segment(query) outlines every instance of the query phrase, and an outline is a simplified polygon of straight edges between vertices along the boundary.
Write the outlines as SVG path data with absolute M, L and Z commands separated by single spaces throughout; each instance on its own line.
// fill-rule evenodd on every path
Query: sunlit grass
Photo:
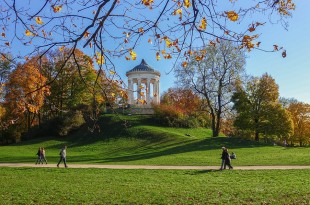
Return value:
M 2 204 L 310 204 L 310 185 L 309 170 L 269 170 L 245 171 L 229 170 L 225 171 L 163 170 L 116 170 L 94 169 L 34 168 L 0 168 L 0 200 Z

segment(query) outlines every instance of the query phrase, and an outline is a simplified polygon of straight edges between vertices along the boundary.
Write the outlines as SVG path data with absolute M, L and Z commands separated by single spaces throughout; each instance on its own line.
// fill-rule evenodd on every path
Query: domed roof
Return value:
M 127 73 L 131 72 L 144 71 L 151 72 L 155 72 L 155 70 L 150 66 L 146 63 L 144 59 L 142 59 L 141 63 L 138 65 L 134 67 L 134 68 L 127 72 Z

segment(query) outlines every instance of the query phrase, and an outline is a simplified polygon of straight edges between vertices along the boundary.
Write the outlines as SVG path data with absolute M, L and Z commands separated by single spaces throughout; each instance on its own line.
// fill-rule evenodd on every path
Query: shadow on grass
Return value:
M 220 137 L 216 138 L 210 138 L 202 140 L 186 140 L 179 142 L 172 143 L 168 143 L 160 141 L 156 144 L 150 144 L 147 142 L 136 146 L 120 148 L 114 154 L 122 155 L 114 157 L 112 153 L 105 155 L 102 159 L 94 158 L 97 163 L 113 163 L 126 162 L 140 160 L 145 160 L 159 157 L 164 156 L 173 155 L 192 152 L 214 150 L 219 150 L 223 146 L 233 149 L 240 148 L 246 148 L 262 146 L 267 146 L 261 144 L 250 141 L 245 140 L 236 138 L 228 138 Z M 88 161 L 92 158 L 88 155 L 86 156 L 74 156 L 70 159 L 75 162 L 79 162 Z M 112 155 L 112 158 L 106 155 Z M 127 153 L 126 155 L 120 153 Z M 132 153 L 134 152 L 140 152 L 138 153 Z

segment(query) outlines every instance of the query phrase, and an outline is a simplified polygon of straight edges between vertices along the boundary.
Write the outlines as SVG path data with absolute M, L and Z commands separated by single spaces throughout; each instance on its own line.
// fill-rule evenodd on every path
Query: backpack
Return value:
M 236 155 L 235 154 L 231 154 L 233 155 L 230 155 L 231 160 L 232 159 L 236 159 Z

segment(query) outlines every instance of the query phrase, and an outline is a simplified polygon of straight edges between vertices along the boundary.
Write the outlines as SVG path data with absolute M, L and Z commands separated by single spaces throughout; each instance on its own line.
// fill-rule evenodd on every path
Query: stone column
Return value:
M 133 83 L 134 85 L 133 79 L 128 79 L 128 104 L 134 104 L 134 100 L 133 89 Z
M 146 83 L 146 100 L 149 105 L 150 103 L 150 80 L 151 79 L 147 78 Z
M 153 102 L 157 104 L 157 81 L 155 80 L 153 84 Z
M 141 79 L 136 79 L 138 80 L 137 87 L 137 99 L 141 99 L 141 95 L 140 94 L 141 90 L 140 86 L 141 88 Z
M 159 78 L 157 81 L 157 104 L 161 103 L 160 102 L 160 87 Z

